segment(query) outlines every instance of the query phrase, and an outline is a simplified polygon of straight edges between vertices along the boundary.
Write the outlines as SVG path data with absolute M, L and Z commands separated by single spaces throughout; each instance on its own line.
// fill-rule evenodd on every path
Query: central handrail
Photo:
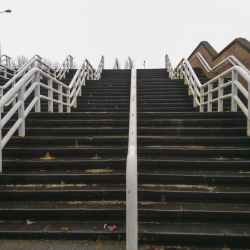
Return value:
M 0 100 L 0 174 L 2 171 L 2 150 L 3 148 L 18 128 L 19 137 L 25 137 L 25 119 L 35 106 L 35 112 L 41 112 L 41 99 L 48 101 L 48 111 L 52 113 L 54 103 L 58 104 L 58 112 L 60 113 L 64 112 L 63 107 L 66 107 L 67 112 L 71 112 L 71 107 L 77 108 L 77 96 L 81 96 L 81 88 L 85 83 L 85 78 L 93 80 L 99 79 L 104 65 L 104 58 L 102 55 L 97 71 L 93 68 L 87 59 L 84 60 L 80 68 L 78 69 L 71 82 L 68 86 L 40 69 L 39 67 L 33 68 L 26 73 Z M 18 116 L 17 120 L 2 140 L 2 129 L 4 126 L 16 112 L 18 112 Z M 2 109 L 8 104 L 13 103 L 12 107 L 2 119 Z M 25 110 L 25 102 L 27 99 L 34 91 L 34 97 Z M 48 91 L 47 96 L 39 94 L 42 87 Z M 47 80 L 47 84 L 40 81 L 41 77 Z M 24 69 L 30 66 L 36 59 L 33 59 Z M 54 92 L 59 99 L 54 99 Z M 11 84 L 14 80 L 10 80 L 9 85 Z M 58 86 L 57 90 L 54 86 Z
M 129 126 L 128 151 L 126 165 L 126 240 L 126 250 L 138 250 L 138 205 L 137 182 L 137 76 L 134 62 L 134 66 L 131 70 L 131 80 L 130 103 Z
M 184 84 L 188 85 L 189 90 L 188 94 L 193 96 L 193 106 L 195 107 L 199 106 L 200 112 L 204 112 L 204 106 L 207 105 L 207 112 L 212 112 L 212 107 L 213 103 L 217 103 L 217 111 L 222 113 L 223 109 L 223 100 L 230 98 L 231 100 L 231 111 L 236 113 L 237 109 L 237 104 L 243 112 L 247 118 L 247 135 L 250 136 L 250 76 L 248 72 L 243 67 L 239 66 L 234 66 L 212 79 L 202 85 L 189 62 L 184 57 L 173 71 L 171 71 L 172 67 L 169 59 L 166 60 L 166 67 L 168 72 L 171 79 L 184 79 Z M 247 108 L 238 96 L 238 89 L 248 101 Z M 239 76 L 245 80 L 248 84 L 248 92 L 239 81 Z M 228 87 L 231 86 L 231 93 L 224 96 L 224 88 Z M 224 83 L 224 78 L 229 75 L 231 75 L 232 80 L 228 82 Z M 218 97 L 213 99 L 213 93 L 218 92 Z M 218 81 L 218 87 L 214 88 L 213 84 Z M 204 97 L 207 97 L 207 101 L 205 101 Z M 165 56 L 168 57 L 168 55 Z

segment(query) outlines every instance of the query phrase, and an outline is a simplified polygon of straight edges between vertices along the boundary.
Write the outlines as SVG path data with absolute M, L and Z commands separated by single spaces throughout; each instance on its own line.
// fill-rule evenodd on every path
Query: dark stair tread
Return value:
M 185 243 L 203 243 L 207 246 L 210 244 L 219 244 L 222 248 L 225 244 L 229 245 L 235 243 L 249 244 L 250 238 L 250 228 L 246 225 L 230 225 L 220 224 L 216 225 L 208 224 L 184 224 L 180 223 L 176 224 L 158 223 L 139 223 L 138 233 L 140 234 L 140 240 L 146 239 L 147 241 L 152 242 L 152 236 L 155 243 L 165 241 L 182 244 Z M 4 222 L 0 224 L 0 231 L 2 238 L 31 239 L 37 238 L 48 239 L 55 237 L 61 239 L 80 239 L 82 240 L 97 239 L 101 236 L 105 239 L 116 239 L 125 240 L 125 223 L 114 223 L 117 227 L 114 231 L 109 232 L 105 225 L 109 226 L 114 224 L 111 220 L 108 223 L 104 222 L 99 223 L 95 222 L 37 222 L 29 225 L 25 222 Z

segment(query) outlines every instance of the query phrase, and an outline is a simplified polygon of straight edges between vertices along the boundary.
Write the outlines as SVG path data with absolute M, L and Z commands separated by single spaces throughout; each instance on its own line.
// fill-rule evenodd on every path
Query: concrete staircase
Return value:
M 87 81 L 86 86 L 82 88 L 82 95 L 78 100 L 78 107 L 71 113 L 33 113 L 29 115 L 26 124 L 26 138 L 14 136 L 4 149 L 3 173 L 0 177 L 0 238 L 27 239 L 106 239 L 125 240 L 125 173 L 128 138 L 130 83 L 130 70 L 104 70 L 100 81 Z M 139 243 L 154 244 L 162 244 L 166 246 L 227 247 L 246 248 L 250 243 L 250 231 L 249 227 L 250 217 L 250 139 L 246 135 L 246 118 L 242 113 L 223 112 L 199 113 L 197 108 L 193 108 L 193 101 L 183 80 L 170 80 L 165 69 L 137 70 L 138 148 L 138 189 Z M 72 69 L 63 81 L 68 85 L 75 72 Z M 108 226 L 118 227 L 113 231 L 109 231 Z M 230 100 L 223 104 L 230 108 Z M 47 106 L 43 104 L 43 111 L 47 111 Z M 29 221 L 36 222 L 29 225 Z

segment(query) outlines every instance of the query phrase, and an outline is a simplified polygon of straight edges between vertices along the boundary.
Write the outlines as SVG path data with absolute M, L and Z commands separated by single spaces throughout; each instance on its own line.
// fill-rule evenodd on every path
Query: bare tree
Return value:
M 56 70 L 60 67 L 60 63 L 56 61 L 54 64 L 54 69 Z
M 54 63 L 49 59 L 45 58 L 42 59 L 43 63 L 44 63 L 50 67 L 50 68 L 54 69 L 55 67 Z M 47 69 L 47 68 L 44 64 L 42 67 L 43 69 Z
M 23 65 L 28 62 L 28 58 L 26 56 L 22 55 L 18 55 L 16 59 L 12 58 L 14 59 L 11 59 L 11 67 L 16 70 L 18 69 Z
M 120 63 L 118 58 L 115 58 L 115 62 L 113 66 L 113 69 L 120 69 L 121 68 Z
M 129 55 L 128 58 L 125 62 L 125 69 L 132 69 L 133 67 L 133 61 Z

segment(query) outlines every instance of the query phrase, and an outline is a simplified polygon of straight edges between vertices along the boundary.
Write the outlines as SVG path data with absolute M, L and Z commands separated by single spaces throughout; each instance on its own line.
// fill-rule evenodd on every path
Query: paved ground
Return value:
M 0 240 L 0 250 L 126 250 L 126 243 L 122 241 L 106 241 L 102 242 L 86 241 L 63 241 L 57 240 L 59 241 L 53 240 Z M 139 246 L 138 250 L 152 250 L 156 248 L 158 250 L 210 250 L 207 248 L 189 248 L 165 246 L 160 246 L 142 245 L 144 246 Z M 219 250 L 234 250 L 228 248 L 218 249 Z M 236 250 L 238 249 L 233 249 Z

